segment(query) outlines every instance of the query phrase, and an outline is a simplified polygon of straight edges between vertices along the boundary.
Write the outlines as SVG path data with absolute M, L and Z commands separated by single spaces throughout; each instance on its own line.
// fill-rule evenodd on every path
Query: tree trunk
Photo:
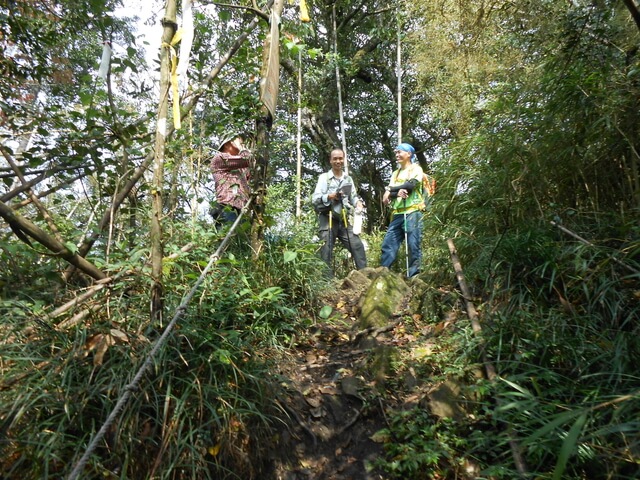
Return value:
M 639 30 L 640 30 L 640 11 L 636 5 L 635 4 L 633 0 L 623 0 L 623 3 L 626 5 L 630 12 L 632 17 L 634 20 Z
M 263 108 L 263 115 L 258 119 L 256 127 L 256 154 L 255 175 L 252 188 L 254 193 L 255 199 L 252 205 L 253 214 L 252 216 L 253 220 L 251 230 L 251 244 L 254 260 L 258 258 L 263 246 L 263 242 L 265 226 L 264 210 L 266 195 L 266 179 L 269 162 L 269 132 L 272 120 L 270 115 L 266 108 Z
M 152 285 L 151 296 L 151 320 L 162 322 L 163 304 L 163 291 L 162 276 L 163 252 L 162 225 L 163 202 L 162 197 L 166 140 L 167 134 L 167 120 L 169 93 L 171 81 L 171 43 L 177 29 L 176 15 L 177 5 L 176 0 L 168 0 L 166 5 L 165 16 L 162 23 L 164 28 L 162 38 L 161 59 L 160 95 L 156 128 L 154 170 L 151 195 L 152 203 L 150 240 L 151 240 Z M 173 108 L 179 108 L 178 104 L 174 103 Z
M 279 28 L 273 22 L 280 19 L 285 0 L 275 0 L 270 18 L 271 19 L 270 32 L 265 42 L 261 76 L 263 87 L 261 94 L 262 106 L 261 115 L 256 124 L 256 162 L 255 173 L 252 187 L 255 197 L 253 204 L 253 221 L 251 231 L 251 244 L 254 260 L 260 255 L 264 239 L 264 232 L 266 224 L 264 217 L 267 179 L 269 164 L 269 133 L 271 129 L 277 100 L 280 61 L 279 60 Z

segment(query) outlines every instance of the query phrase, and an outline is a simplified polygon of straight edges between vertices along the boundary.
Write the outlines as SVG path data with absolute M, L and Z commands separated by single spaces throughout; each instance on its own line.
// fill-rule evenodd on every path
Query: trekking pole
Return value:
M 347 219 L 346 210 L 343 204 L 342 209 L 342 211 L 343 221 L 347 236 L 349 248 L 349 251 L 351 255 L 354 266 L 357 271 L 357 267 L 354 254 L 352 249 L 350 237 L 348 229 L 348 223 Z
M 404 198 L 403 203 L 404 213 L 403 211 L 404 219 L 404 227 L 405 245 L 406 267 L 407 274 L 407 278 L 409 278 L 409 255 L 408 238 L 407 225 L 406 202 L 406 198 Z
M 332 237 L 332 218 L 333 214 L 332 209 L 332 204 L 328 213 L 329 217 L 329 228 L 328 243 L 327 248 L 329 248 L 329 265 L 333 272 L 335 269 L 333 253 L 333 247 L 331 239 Z

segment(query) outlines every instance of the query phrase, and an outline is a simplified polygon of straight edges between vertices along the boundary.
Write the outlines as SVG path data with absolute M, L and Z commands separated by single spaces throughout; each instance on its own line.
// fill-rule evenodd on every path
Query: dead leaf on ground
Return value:
M 123 332 L 119 330 L 115 329 L 111 329 L 110 331 L 110 335 L 112 336 L 116 343 L 129 343 L 129 339 L 127 335 Z
M 315 397 L 305 397 L 306 402 L 312 407 L 314 408 L 318 408 L 320 406 L 321 402 L 321 398 Z
M 102 365 L 106 353 L 109 347 L 115 344 L 114 338 L 110 335 L 100 334 L 96 334 L 89 338 L 85 345 L 86 354 L 92 351 L 95 351 L 93 361 L 94 366 L 98 366 Z
M 331 395 L 337 395 L 338 391 L 334 386 L 330 385 L 324 385 L 319 388 L 319 389 L 322 394 Z

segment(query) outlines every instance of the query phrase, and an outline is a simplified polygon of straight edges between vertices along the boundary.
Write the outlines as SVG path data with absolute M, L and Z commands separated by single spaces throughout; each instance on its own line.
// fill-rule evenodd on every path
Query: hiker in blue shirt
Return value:
M 336 238 L 340 240 L 343 246 L 351 253 L 357 269 L 364 269 L 367 265 L 366 256 L 364 246 L 359 236 L 353 233 L 352 226 L 348 224 L 348 210 L 364 207 L 357 195 L 355 185 L 351 177 L 344 172 L 344 153 L 342 149 L 336 148 L 331 151 L 330 158 L 331 170 L 320 175 L 314 192 L 312 196 L 312 201 L 314 208 L 318 213 L 319 229 L 319 235 L 324 244 L 320 252 L 321 257 L 331 269 L 331 258 Z
M 415 156 L 415 150 L 413 146 L 407 143 L 402 143 L 395 148 L 395 155 L 399 168 L 393 172 L 390 183 L 385 189 L 383 204 L 391 206 L 393 215 L 384 238 L 381 249 L 381 266 L 390 267 L 396 259 L 397 254 L 403 241 L 407 244 L 407 277 L 412 277 L 420 272 L 421 260 L 421 241 L 423 214 L 425 206 L 422 190 L 423 172 L 419 164 L 411 162 Z

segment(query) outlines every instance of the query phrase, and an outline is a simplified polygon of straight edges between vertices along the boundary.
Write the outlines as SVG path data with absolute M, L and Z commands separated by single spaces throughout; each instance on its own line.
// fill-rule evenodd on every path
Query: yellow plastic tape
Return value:
M 172 91 L 173 111 L 173 118 L 174 128 L 178 131 L 181 127 L 181 116 L 180 112 L 179 89 L 178 76 L 177 72 L 178 58 L 176 51 L 174 47 L 182 38 L 183 30 L 179 29 L 174 35 L 174 36 L 169 44 L 163 43 L 163 47 L 169 48 L 171 61 L 171 74 L 170 79 Z
M 308 9 L 307 5 L 305 0 L 300 0 L 300 20 L 303 22 L 309 22 L 310 20 Z

